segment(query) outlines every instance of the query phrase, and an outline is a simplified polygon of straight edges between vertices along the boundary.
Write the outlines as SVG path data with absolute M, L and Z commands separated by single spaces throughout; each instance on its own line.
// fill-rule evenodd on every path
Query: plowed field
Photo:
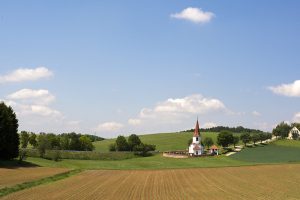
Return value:
M 35 180 L 61 173 L 68 171 L 70 170 L 68 169 L 62 168 L 58 168 L 38 167 L 26 167 L 24 168 L 15 168 L 11 169 L 5 168 L 0 168 L 0 189 L 6 187 L 12 186 L 18 184 Z
M 44 185 L 18 192 L 5 197 L 2 199 L 79 199 L 77 200 L 86 199 L 154 199 L 199 199 L 207 200 L 216 199 L 220 200 L 225 199 L 288 199 L 300 199 L 300 192 L 299 188 L 300 182 L 300 165 L 271 165 L 267 166 L 258 166 L 238 167 L 216 168 L 194 169 L 131 171 L 95 170 L 86 171 L 72 177 L 56 182 L 50 184 Z

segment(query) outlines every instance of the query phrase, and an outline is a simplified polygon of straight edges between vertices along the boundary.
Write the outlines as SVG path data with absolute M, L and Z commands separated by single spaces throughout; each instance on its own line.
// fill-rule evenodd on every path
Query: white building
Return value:
M 300 131 L 296 128 L 298 127 L 293 127 L 289 133 L 288 138 L 289 139 L 293 139 L 293 134 L 298 134 L 298 137 L 300 137 Z
M 189 155 L 192 156 L 198 156 L 202 155 L 204 151 L 204 148 L 201 144 L 201 137 L 200 135 L 198 119 L 197 120 L 195 130 L 194 132 L 192 144 L 189 147 Z

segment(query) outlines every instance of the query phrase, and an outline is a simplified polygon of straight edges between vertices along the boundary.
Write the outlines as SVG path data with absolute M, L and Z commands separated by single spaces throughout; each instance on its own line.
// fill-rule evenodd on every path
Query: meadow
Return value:
M 287 199 L 298 199 L 300 195 L 299 185 L 300 183 L 300 164 L 296 165 L 251 166 L 243 167 L 210 168 L 198 169 L 162 170 L 135 170 L 131 171 L 121 170 L 88 170 L 69 178 L 58 181 L 54 183 L 39 186 L 14 193 L 4 197 L 3 200 L 10 199 L 37 199 L 41 200 L 46 199 L 143 199 L 201 199 L 205 200 L 214 199 L 220 199 L 224 200 L 235 199 L 268 199 L 272 200 Z
M 184 150 L 188 148 L 188 142 L 193 136 L 193 132 L 177 132 L 175 133 L 163 133 L 153 134 L 143 135 L 139 135 L 140 138 L 143 143 L 152 144 L 156 145 L 156 149 L 161 152 L 165 151 Z M 115 142 L 115 139 L 108 139 L 103 141 L 95 142 L 94 144 L 96 149 L 94 150 L 98 151 L 103 152 L 108 152 L 109 150 L 109 145 Z M 217 141 L 217 137 L 218 133 L 210 132 L 205 132 L 201 133 L 202 140 L 206 137 L 211 137 L 216 145 Z

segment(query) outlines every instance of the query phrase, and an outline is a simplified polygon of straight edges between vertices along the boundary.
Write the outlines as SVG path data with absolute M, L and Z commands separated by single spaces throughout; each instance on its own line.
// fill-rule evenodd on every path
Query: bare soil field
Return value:
M 69 171 L 69 169 L 63 168 L 58 168 L 38 167 L 22 167 L 18 168 L 0 168 L 0 189 L 18 184 L 35 180 L 51 176 L 57 174 Z
M 227 199 L 268 199 L 272 200 L 281 199 L 300 199 L 300 192 L 299 188 L 300 182 L 300 164 L 294 164 L 292 165 L 279 165 L 257 166 L 237 167 L 215 168 L 189 169 L 165 170 L 94 170 L 85 171 L 75 176 L 57 182 L 28 189 L 3 197 L 3 199 L 79 199 L 146 199 L 196 199 L 207 200 L 216 199 L 220 200 Z

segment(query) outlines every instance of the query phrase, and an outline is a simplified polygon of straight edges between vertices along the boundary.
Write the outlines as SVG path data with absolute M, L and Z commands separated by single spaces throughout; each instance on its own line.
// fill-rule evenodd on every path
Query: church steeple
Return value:
M 199 126 L 198 117 L 197 120 L 195 128 L 194 135 L 192 136 L 197 137 L 199 137 L 199 132 L 200 134 L 199 128 L 200 130 Z

